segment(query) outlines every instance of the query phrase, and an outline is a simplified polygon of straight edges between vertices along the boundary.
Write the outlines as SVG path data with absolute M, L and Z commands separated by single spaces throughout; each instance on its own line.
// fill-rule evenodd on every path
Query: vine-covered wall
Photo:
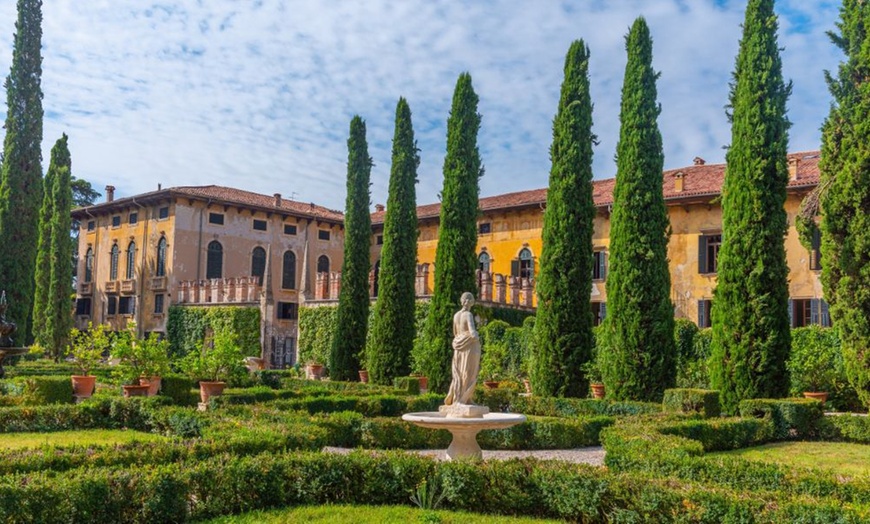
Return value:
M 170 306 L 168 314 L 166 331 L 170 344 L 170 351 L 173 357 L 182 356 L 200 347 L 205 337 L 206 329 L 210 327 L 216 333 L 228 331 L 236 334 L 242 353 L 247 356 L 259 356 L 261 352 L 260 341 L 260 309 L 252 306 Z

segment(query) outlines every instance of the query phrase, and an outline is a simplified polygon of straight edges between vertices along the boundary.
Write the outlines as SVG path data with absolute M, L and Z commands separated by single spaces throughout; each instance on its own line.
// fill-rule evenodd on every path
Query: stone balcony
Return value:
M 167 276 L 151 277 L 149 283 L 149 289 L 152 291 L 167 291 Z
M 222 304 L 255 303 L 259 301 L 262 289 L 259 283 L 259 278 L 250 276 L 242 277 L 185 281 L 179 282 L 178 304 L 198 305 L 205 304 Z
M 131 294 L 135 294 L 136 290 L 136 279 L 130 279 L 128 280 L 124 280 L 120 282 L 120 290 L 121 294 L 129 295 Z
M 106 281 L 105 284 L 104 288 L 106 293 L 118 293 L 120 288 L 120 283 L 117 281 Z

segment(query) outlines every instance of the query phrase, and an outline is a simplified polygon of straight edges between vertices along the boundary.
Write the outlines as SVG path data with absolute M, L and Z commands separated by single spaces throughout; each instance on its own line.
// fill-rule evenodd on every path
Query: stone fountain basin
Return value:
M 482 459 L 482 451 L 476 440 L 477 433 L 482 430 L 497 429 L 504 429 L 525 422 L 527 417 L 521 414 L 505 413 L 488 413 L 479 417 L 451 417 L 439 412 L 416 412 L 403 415 L 402 419 L 418 426 L 430 429 L 442 429 L 450 431 L 453 436 L 453 440 L 446 451 L 446 459 L 451 460 L 463 458 Z

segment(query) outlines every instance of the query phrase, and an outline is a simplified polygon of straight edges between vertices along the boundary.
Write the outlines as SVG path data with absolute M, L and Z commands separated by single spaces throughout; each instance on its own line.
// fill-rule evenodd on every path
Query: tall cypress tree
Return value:
M 366 357 L 368 370 L 372 381 L 381 384 L 391 384 L 394 377 L 406 375 L 410 372 L 410 355 L 415 336 L 415 291 L 417 226 L 415 185 L 417 181 L 417 170 L 420 160 L 412 126 L 411 111 L 405 98 L 399 98 L 396 111 L 391 171 L 381 254 L 378 293 L 369 346 Z
M 439 222 L 439 233 L 435 264 L 435 286 L 424 331 L 426 350 L 420 365 L 428 377 L 430 390 L 445 392 L 451 382 L 452 330 L 453 315 L 460 306 L 461 293 L 476 290 L 475 272 L 477 268 L 476 246 L 479 199 L 479 180 L 484 173 L 476 140 L 482 117 L 477 113 L 478 97 L 474 91 L 470 74 L 462 73 L 457 80 L 447 127 L 447 150 L 443 169 L 444 175 Z
M 535 327 L 535 340 L 531 381 L 537 393 L 553 396 L 586 396 L 588 381 L 581 371 L 581 365 L 589 360 L 594 343 L 590 302 L 592 270 L 592 235 L 595 212 L 592 191 L 592 108 L 588 76 L 589 50 L 583 41 L 574 41 L 565 59 L 564 76 L 558 109 L 553 125 L 553 141 L 550 154 L 552 163 L 542 237 L 543 247 L 537 287 L 538 303 Z
M 866 124 L 870 107 L 870 42 L 867 37 L 870 26 L 870 3 L 856 0 L 844 0 L 838 24 L 839 34 L 831 34 L 832 41 L 845 53 L 846 61 L 840 64 L 837 77 L 826 74 L 834 103 L 823 127 L 821 168 L 822 186 L 828 188 L 822 195 L 822 278 L 833 321 L 839 328 L 847 376 L 865 405 L 870 406 L 870 272 L 870 215 L 867 211 L 870 207 L 870 131 Z
M 67 137 L 65 133 L 56 143 L 52 150 L 49 171 L 52 181 L 51 193 L 53 202 L 53 213 L 51 223 L 50 272 L 48 298 L 43 335 L 50 353 L 56 358 L 62 356 L 72 324 L 72 315 L 70 299 L 72 278 L 72 264 L 73 256 L 69 233 L 69 220 L 72 204 L 71 173 L 71 163 Z M 50 189 L 46 186 L 46 194 Z
M 733 413 L 741 399 L 763 397 L 781 397 L 787 394 L 789 382 L 785 364 L 790 350 L 790 330 L 788 312 L 788 269 L 785 258 L 784 237 L 787 227 L 787 218 L 784 206 L 788 181 L 787 156 L 789 122 L 786 117 L 786 103 L 791 87 L 784 82 L 776 34 L 777 22 L 772 0 L 749 0 L 729 100 L 731 109 L 732 143 L 726 155 L 726 172 L 722 195 L 723 221 L 722 231 L 723 243 L 718 255 L 718 281 L 712 311 L 713 332 L 711 364 L 711 385 L 719 390 L 724 409 Z
M 52 223 L 55 213 L 55 209 L 52 191 L 57 170 L 57 159 L 55 155 L 57 143 L 52 151 L 51 163 L 44 179 L 44 195 L 39 217 L 37 256 L 34 270 L 35 276 L 33 311 L 33 326 L 32 331 L 34 340 L 46 349 L 52 351 L 50 338 L 46 332 L 46 320 L 51 314 L 50 310 L 51 304 L 49 296 L 51 271 Z
M 365 346 L 370 301 L 369 286 L 371 223 L 370 210 L 370 176 L 372 160 L 368 153 L 365 122 L 358 116 L 354 116 L 351 122 L 348 143 L 347 195 L 346 199 L 344 256 L 342 268 L 342 282 L 339 299 L 336 333 L 332 344 L 329 368 L 331 378 L 338 380 L 357 380 L 358 376 L 360 355 Z
M 669 237 L 669 221 L 662 191 L 663 152 L 661 135 L 657 123 L 660 107 L 657 101 L 656 82 L 658 75 L 652 68 L 652 41 L 646 21 L 639 17 L 633 24 L 626 39 L 628 58 L 622 92 L 620 138 L 617 147 L 617 170 L 611 226 L 610 258 L 611 264 L 607 280 L 608 316 L 606 320 L 606 342 L 602 352 L 602 372 L 608 396 L 616 399 L 661 400 L 664 389 L 675 384 L 676 353 L 673 336 L 673 308 L 670 298 L 670 277 L 667 259 L 667 248 Z
M 31 339 L 30 319 L 33 305 L 34 271 L 38 238 L 38 220 L 43 191 L 41 163 L 42 122 L 43 116 L 41 86 L 41 0 L 17 0 L 18 13 L 11 71 L 5 82 L 7 98 L 3 164 L 0 173 L 0 273 L 0 287 L 6 290 L 9 300 L 7 316 L 18 324 L 18 341 L 24 343 Z

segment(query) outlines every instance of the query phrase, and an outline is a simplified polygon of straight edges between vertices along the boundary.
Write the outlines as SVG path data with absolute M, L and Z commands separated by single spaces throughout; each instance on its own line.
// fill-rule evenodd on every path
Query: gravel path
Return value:
M 543 460 L 560 460 L 573 463 L 603 466 L 605 453 L 604 449 L 599 446 L 572 449 L 552 450 L 517 451 L 499 451 L 483 450 L 483 460 L 502 460 L 531 457 Z M 440 459 L 444 459 L 444 450 L 408 450 L 408 452 Z M 325 447 L 323 452 L 340 453 L 348 453 L 354 450 L 349 448 Z

